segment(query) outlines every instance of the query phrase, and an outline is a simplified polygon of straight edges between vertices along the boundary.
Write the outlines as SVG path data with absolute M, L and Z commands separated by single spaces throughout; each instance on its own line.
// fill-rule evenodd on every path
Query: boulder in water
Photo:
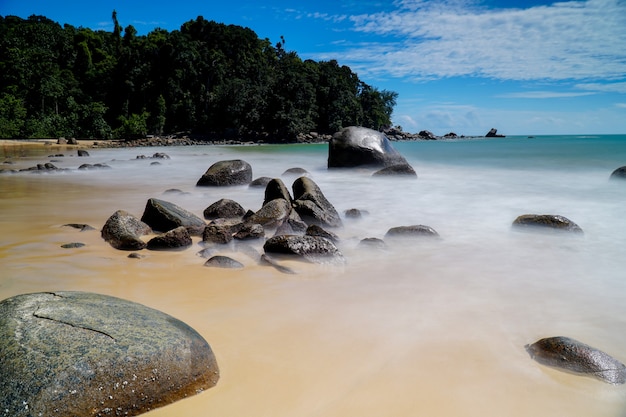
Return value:
M 148 245 L 139 237 L 152 232 L 150 226 L 131 214 L 123 210 L 118 210 L 107 220 L 101 232 L 102 238 L 110 244 L 114 248 L 122 250 L 138 250 L 143 249 Z
M 192 236 L 198 236 L 202 234 L 206 225 L 203 219 L 173 203 L 151 197 L 147 202 L 141 220 L 150 226 L 155 230 L 162 232 L 166 232 L 181 226 L 185 226 Z
M 364 166 L 385 167 L 400 164 L 408 164 L 404 158 L 391 144 L 389 140 L 382 132 L 362 127 L 351 126 L 345 128 L 334 134 L 329 143 L 329 147 L 328 168 L 338 168 Z
M 525 229 L 540 228 L 579 233 L 583 233 L 583 230 L 575 223 L 566 217 L 559 215 L 550 215 L 526 214 L 517 217 L 513 222 L 513 227 L 520 229 L 520 228 Z
M 198 181 L 196 185 L 199 186 L 230 186 L 251 184 L 252 178 L 252 169 L 249 163 L 242 160 L 228 160 L 217 162 L 210 166 L 209 168 Z
M 303 221 L 308 224 L 317 224 L 321 226 L 336 227 L 342 226 L 341 218 L 335 208 L 326 198 L 319 187 L 314 181 L 307 177 L 300 177 L 293 183 L 292 187 L 294 199 L 293 206 L 295 210 Z
M 615 384 L 623 384 L 626 380 L 626 365 L 604 352 L 573 339 L 567 337 L 557 336 L 542 339 L 525 347 L 531 358 L 544 365 L 557 368 L 572 373 L 594 377 L 608 383 Z

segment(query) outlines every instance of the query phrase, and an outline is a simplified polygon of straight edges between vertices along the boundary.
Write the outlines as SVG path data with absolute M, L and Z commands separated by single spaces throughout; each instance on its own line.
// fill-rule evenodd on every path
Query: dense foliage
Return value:
M 176 132 L 259 137 L 265 135 L 274 140 L 290 140 L 298 134 L 311 131 L 332 132 L 349 125 L 359 125 L 378 129 L 389 124 L 397 93 L 374 88 L 361 81 L 347 66 L 340 66 L 335 60 L 318 62 L 300 59 L 296 53 L 284 49 L 284 39 L 273 46 L 268 39 L 260 39 L 251 29 L 208 21 L 201 17 L 187 22 L 173 32 L 157 29 L 141 37 L 132 25 L 121 30 L 115 10 L 112 16 L 114 27 L 112 33 L 68 25 L 62 26 L 42 16 L 32 16 L 27 19 L 11 16 L 0 17 L 0 138 L 65 137 L 90 138 L 129 137 L 148 134 L 160 135 Z

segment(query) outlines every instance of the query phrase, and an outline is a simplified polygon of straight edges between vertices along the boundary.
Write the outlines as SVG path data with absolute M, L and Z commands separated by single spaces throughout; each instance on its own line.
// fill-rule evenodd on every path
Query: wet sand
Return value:
M 446 253 L 418 247 L 362 257 L 348 248 L 349 265 L 340 268 L 289 261 L 284 263 L 299 274 L 285 275 L 240 252 L 231 254 L 246 265 L 244 271 L 204 268 L 197 237 L 193 248 L 180 252 L 142 252 L 144 259 L 130 259 L 127 252 L 114 250 L 100 238 L 100 228 L 113 212 L 122 207 L 140 215 L 142 206 L 123 207 L 121 201 L 108 197 L 125 184 L 112 187 L 99 184 L 78 184 L 55 177 L 9 175 L 0 177 L 0 264 L 0 299 L 31 292 L 67 290 L 96 292 L 132 300 L 165 312 L 191 325 L 210 343 L 217 357 L 222 376 L 216 388 L 147 414 L 155 417 L 194 416 L 343 417 L 353 415 L 366 417 L 430 415 L 439 416 L 620 416 L 626 408 L 626 390 L 543 367 L 530 360 L 522 346 L 546 335 L 546 321 L 559 322 L 558 331 L 590 341 L 612 354 L 610 347 L 619 345 L 624 338 L 590 327 L 599 305 L 585 307 L 586 295 L 547 285 L 533 292 L 532 283 L 518 284 L 483 277 L 507 273 L 507 264 L 517 262 L 514 255 L 490 264 L 488 243 L 484 253 L 475 253 L 478 262 L 454 264 L 450 259 L 461 259 L 467 248 L 446 248 Z M 614 317 L 614 328 L 624 323 L 612 299 L 604 302 L 597 320 L 607 326 L 606 317 Z M 533 262 L 572 262 L 567 248 Z M 62 225 L 69 223 L 90 223 L 96 230 L 82 232 Z M 141 191 L 147 195 L 169 187 L 165 184 L 154 184 Z M 61 249 L 62 243 L 85 242 L 84 248 Z M 578 311 L 562 307 L 580 304 Z

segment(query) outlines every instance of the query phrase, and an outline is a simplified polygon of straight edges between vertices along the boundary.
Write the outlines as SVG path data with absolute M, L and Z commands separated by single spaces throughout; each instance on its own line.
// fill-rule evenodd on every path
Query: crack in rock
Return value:
M 49 317 L 43 316 L 44 315 L 39 315 L 38 316 L 37 311 L 32 314 L 35 318 L 48 320 L 67 325 L 72 327 L 86 330 L 95 332 L 105 336 L 111 339 L 115 343 L 118 341 L 112 336 L 105 332 L 91 328 L 74 324 L 69 322 L 67 322 Z

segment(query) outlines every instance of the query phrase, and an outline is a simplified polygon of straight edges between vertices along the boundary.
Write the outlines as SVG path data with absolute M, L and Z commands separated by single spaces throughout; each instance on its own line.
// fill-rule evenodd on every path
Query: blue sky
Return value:
M 179 29 L 183 23 L 200 15 L 209 20 L 249 27 L 261 37 L 276 43 L 284 35 L 287 49 L 295 51 L 304 59 L 326 60 L 335 59 L 342 65 L 349 65 L 367 84 L 400 93 L 392 122 L 411 132 L 427 129 L 439 136 L 452 131 L 460 135 L 483 135 L 493 126 L 501 133 L 511 135 L 568 134 L 626 134 L 626 0 L 597 0 L 553 2 L 534 0 L 387 0 L 330 0 L 304 1 L 270 0 L 213 1 L 191 0 L 107 0 L 92 2 L 73 0 L 0 0 L 0 15 L 15 15 L 25 18 L 33 14 L 42 15 L 58 22 L 95 29 L 112 30 L 111 12 L 116 9 L 121 26 L 133 25 L 141 35 L 159 27 L 170 31 Z

